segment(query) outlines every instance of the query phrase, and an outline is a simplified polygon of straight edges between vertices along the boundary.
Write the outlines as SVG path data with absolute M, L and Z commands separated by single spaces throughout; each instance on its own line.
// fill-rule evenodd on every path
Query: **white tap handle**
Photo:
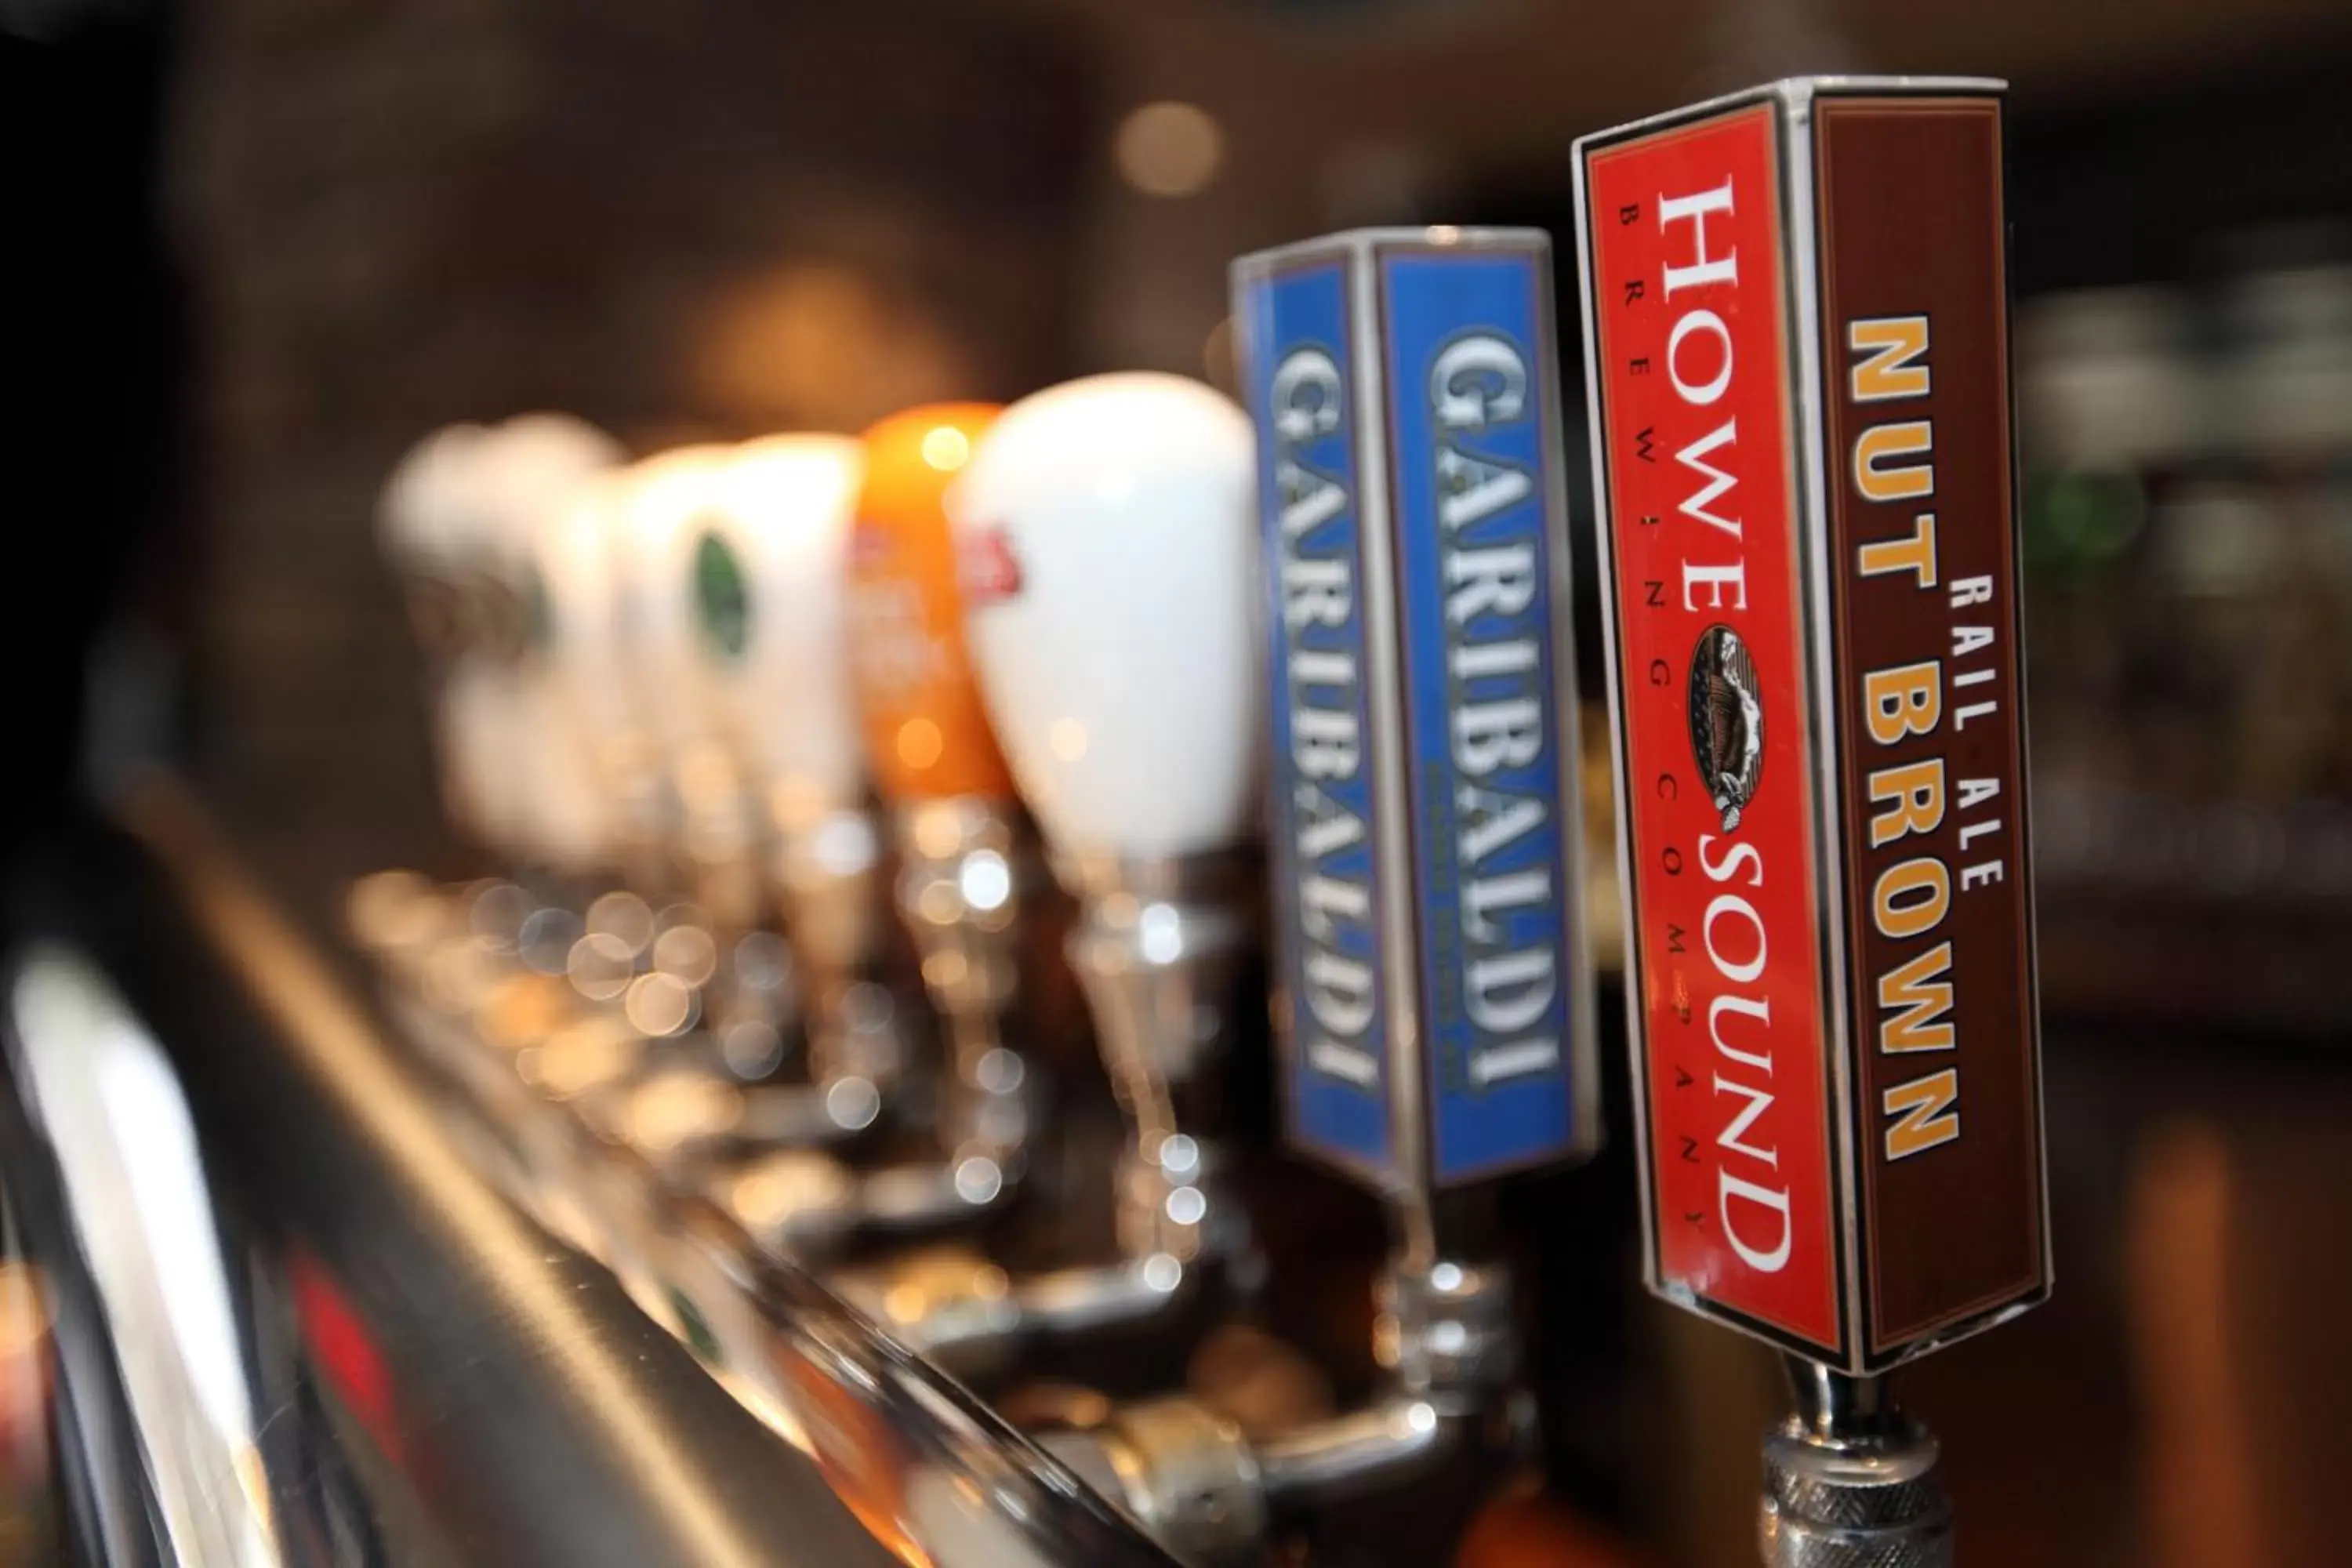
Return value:
M 535 861 L 585 874 L 612 860 L 619 832 L 614 800 L 599 784 L 593 744 L 564 700 L 564 653 L 576 639 L 562 638 L 563 622 L 591 607 L 579 605 L 550 571 L 550 532 L 572 510 L 584 488 L 618 465 L 622 453 L 610 436 L 569 415 L 536 414 L 514 418 L 488 432 L 479 446 L 494 568 L 504 585 L 508 613 L 513 616 L 511 663 L 505 668 L 506 704 L 501 764 L 511 777 L 517 847 Z
M 548 520 L 539 533 L 540 563 L 549 604 L 548 657 L 550 696 L 559 722 L 583 753 L 593 787 L 626 815 L 625 801 L 640 796 L 649 785 L 645 774 L 652 756 L 647 699 L 632 639 L 621 531 L 628 492 L 627 470 L 611 469 L 594 476 Z
M 718 529 L 695 542 L 694 581 L 705 653 L 712 661 L 726 722 L 779 827 L 788 831 L 858 805 L 863 788 L 861 749 L 851 698 L 845 645 L 846 558 L 863 466 L 861 445 L 853 437 L 795 433 L 757 440 L 739 447 L 718 478 Z
M 458 830 L 486 845 L 506 847 L 513 838 L 512 797 L 498 761 L 499 679 L 480 647 L 473 584 L 485 547 L 484 516 L 478 499 L 479 449 L 488 432 L 478 425 L 449 426 L 429 435 L 404 457 L 386 481 L 378 504 L 377 529 L 387 559 L 403 578 L 415 631 L 442 666 L 432 718 L 443 807 Z
M 947 503 L 963 564 L 967 637 L 997 735 L 1043 830 L 1062 854 L 1155 859 L 1223 848 L 1246 837 L 1258 804 L 1255 779 L 1265 699 L 1256 616 L 1258 564 L 1251 513 L 1252 434 L 1245 416 L 1227 398 L 1202 384 L 1162 374 L 1117 374 L 1069 382 L 1015 403 L 983 437 Z
M 618 535 L 618 560 L 625 578 L 623 602 L 645 695 L 645 710 L 656 739 L 675 764 L 689 752 L 714 744 L 722 729 L 718 689 L 697 623 L 692 568 L 696 545 L 706 533 L 719 528 L 719 479 L 730 452 L 724 447 L 709 445 L 675 448 L 642 461 L 629 470 Z
M 464 460 L 486 432 L 478 424 L 458 424 L 438 428 L 412 447 L 387 478 L 378 500 L 377 521 L 379 536 L 387 557 L 404 571 L 446 571 L 465 548 L 467 520 L 464 492 Z

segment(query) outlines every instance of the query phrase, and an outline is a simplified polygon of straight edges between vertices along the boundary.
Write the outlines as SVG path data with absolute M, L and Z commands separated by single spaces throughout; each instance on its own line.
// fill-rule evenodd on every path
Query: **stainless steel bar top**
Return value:
M 65 823 L 9 865 L 0 900 L 0 1164 L 11 1223 L 56 1289 L 60 1419 L 75 1538 L 89 1558 L 131 1563 L 826 1564 L 1168 1564 L 1171 1560 L 1080 1481 L 824 1289 L 700 1215 L 676 1245 L 735 1287 L 761 1364 L 712 1370 L 639 1310 L 614 1276 L 524 1217 L 467 1157 L 430 1080 L 323 956 L 248 879 L 186 796 L 161 787 L 128 812 L 133 833 L 92 822 Z

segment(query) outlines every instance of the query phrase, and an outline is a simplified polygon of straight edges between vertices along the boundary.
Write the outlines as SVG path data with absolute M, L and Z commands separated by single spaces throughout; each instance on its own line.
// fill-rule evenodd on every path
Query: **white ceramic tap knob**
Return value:
M 574 416 L 543 412 L 514 416 L 488 431 L 481 445 L 488 455 L 488 499 L 509 531 L 509 546 L 520 556 L 530 553 L 537 527 L 551 508 L 562 507 L 583 481 L 620 463 L 624 455 L 619 444 L 603 430 Z
M 739 447 L 719 478 L 720 529 L 696 543 L 695 579 L 707 652 L 713 658 L 730 728 L 781 829 L 793 830 L 859 804 L 864 790 L 861 743 L 852 700 L 845 642 L 847 554 L 863 467 L 860 443 L 847 437 L 795 433 L 756 440 Z
M 378 500 L 378 534 L 386 555 L 397 568 L 416 573 L 446 573 L 467 547 L 468 520 L 464 460 L 485 433 L 478 424 L 456 424 L 433 431 L 407 452 L 387 478 Z
M 484 500 L 495 534 L 495 566 L 505 585 L 513 641 L 508 758 L 518 783 L 518 827 L 533 859 L 584 874 L 610 862 L 617 847 L 617 805 L 602 780 L 596 742 L 571 695 L 579 684 L 572 661 L 597 658 L 596 636 L 610 620 L 609 601 L 597 597 L 609 584 L 583 580 L 573 558 L 559 550 L 561 532 L 586 489 L 615 468 L 624 454 L 611 437 L 574 416 L 538 413 L 514 418 L 488 432 L 479 445 Z
M 379 500 L 377 524 L 384 554 L 401 576 L 414 633 L 438 676 L 432 717 L 443 806 L 460 832 L 503 853 L 513 849 L 516 834 L 516 795 L 500 761 L 503 680 L 485 645 L 480 582 L 491 536 L 480 495 L 480 448 L 488 433 L 479 426 L 463 423 L 438 429 L 410 449 L 388 479 Z
M 549 652 L 554 684 L 571 721 L 583 735 L 610 786 L 618 787 L 611 775 L 625 763 L 625 755 L 645 744 L 646 714 L 626 605 L 623 526 L 629 490 L 629 470 L 616 468 L 599 473 L 578 488 L 567 505 L 548 518 L 538 537 L 540 565 L 549 602 Z
M 723 727 L 717 688 L 698 622 L 694 568 L 698 542 L 724 526 L 719 509 L 719 479 L 731 449 L 714 444 L 673 448 L 640 461 L 627 471 L 617 533 L 616 560 L 624 577 L 622 603 L 644 695 L 644 710 L 672 766 L 691 767 L 690 753 L 715 742 Z
M 983 437 L 948 502 L 962 566 L 969 643 L 996 732 L 1039 824 L 1063 855 L 1150 859 L 1223 848 L 1246 836 L 1258 803 L 1255 777 L 1265 699 L 1257 618 L 1258 552 L 1252 516 L 1253 437 L 1245 415 L 1229 399 L 1203 384 L 1172 375 L 1134 373 L 1082 378 L 1036 394 L 1011 406 Z

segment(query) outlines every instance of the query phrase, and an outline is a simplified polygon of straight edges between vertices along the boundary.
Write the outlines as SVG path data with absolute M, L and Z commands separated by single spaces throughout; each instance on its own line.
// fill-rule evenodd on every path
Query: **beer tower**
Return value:
M 1491 1437 L 1517 1372 L 1509 1274 L 1495 1249 L 1488 1200 L 1496 1179 L 1580 1158 L 1598 1142 L 1574 773 L 1577 752 L 1548 241 L 1536 232 L 1440 228 L 1348 233 L 1240 258 L 1232 268 L 1244 386 L 1255 423 L 1270 688 L 1276 994 L 1289 1142 L 1378 1193 L 1391 1211 L 1392 1249 L 1380 1285 L 1380 1352 L 1390 1386 L 1370 1406 L 1261 1446 L 1255 1460 L 1263 1500 L 1278 1512 L 1326 1506 L 1407 1480 Z
M 507 854 L 516 846 L 513 769 L 502 765 L 499 747 L 507 701 L 499 662 L 492 657 L 485 620 L 483 582 L 488 542 L 472 479 L 488 430 L 469 423 L 439 428 L 407 452 L 387 480 L 378 504 L 378 526 L 385 558 L 399 578 L 412 633 L 426 668 L 442 801 L 450 822 L 478 848 Z
M 718 472 L 714 506 L 694 547 L 690 581 L 700 644 L 719 687 L 721 720 L 762 812 L 759 836 L 769 850 L 767 881 L 781 903 L 796 964 L 807 979 L 812 1074 L 826 1086 L 841 1125 L 862 1125 L 873 1116 L 902 1068 L 896 1029 L 860 1004 L 881 994 L 866 981 L 880 941 L 879 864 L 849 685 L 842 581 L 863 459 L 857 442 L 836 435 L 773 436 L 738 447 Z
M 1254 570 L 1247 531 L 1248 435 L 1241 412 L 1208 387 L 1173 376 L 1117 374 L 1061 384 L 1015 403 L 981 435 L 946 499 L 961 578 L 965 637 L 989 721 L 1045 837 L 1057 874 L 1083 906 L 1067 950 L 1091 1005 L 1104 1066 L 1127 1117 L 1129 1138 L 1117 1171 L 1118 1258 L 1009 1281 L 992 1268 L 926 1291 L 906 1280 L 844 1283 L 851 1294 L 875 1300 L 896 1334 L 959 1368 L 998 1358 L 1034 1333 L 1075 1333 L 1161 1318 L 1184 1307 L 1248 1239 L 1244 1217 L 1227 1194 L 1217 1117 L 1230 996 L 1248 927 L 1236 854 L 1250 831 L 1259 683 L 1249 616 Z M 885 765 L 906 794 L 948 786 L 977 794 L 990 780 L 967 752 L 961 780 L 919 762 Z M 968 744 L 987 732 L 945 706 Z M 971 424 L 932 421 L 970 439 Z
M 1003 1020 L 1017 989 L 1020 886 L 1013 785 L 989 724 L 965 647 L 954 552 L 942 498 L 999 410 L 982 404 L 920 407 L 891 416 L 865 434 L 866 464 L 848 566 L 850 671 L 871 770 L 889 808 L 899 865 L 895 901 L 919 952 L 923 980 L 948 1033 L 949 1058 L 940 1139 L 959 1196 L 972 1207 L 992 1203 L 1019 1177 L 1029 1121 L 1027 1063 L 1004 1039 Z
M 1982 80 L 1819 79 L 1789 80 L 1587 138 L 1579 143 L 1580 243 L 1609 655 L 1649 1282 L 1665 1299 L 1776 1344 L 1790 1355 L 1797 1410 L 1766 1442 L 1763 1546 L 1772 1564 L 1927 1564 L 1949 1561 L 1952 1531 L 1932 1438 L 1897 1409 L 1885 1378 L 1895 1366 L 2038 1304 L 2050 1288 L 2024 775 L 2000 83 Z
M 672 448 L 641 460 L 629 469 L 615 526 L 615 553 L 624 600 L 622 616 L 646 698 L 645 711 L 675 809 L 672 827 L 685 889 L 719 931 L 741 931 L 756 926 L 765 903 L 758 872 L 759 818 L 744 761 L 730 742 L 730 723 L 715 665 L 744 652 L 733 643 L 745 626 L 713 614 L 722 600 L 740 612 L 743 588 L 734 554 L 723 542 L 720 486 L 730 449 L 715 444 Z
M 852 1173 L 818 1150 L 776 1149 L 734 1171 L 727 1187 L 729 1206 L 759 1237 L 787 1250 L 803 1250 L 853 1230 L 925 1230 L 986 1215 L 1012 1193 L 1027 1155 L 1029 1065 L 1003 1037 L 1002 1017 L 1014 993 L 1018 900 L 1012 784 L 989 729 L 964 654 L 952 551 L 940 498 L 995 411 L 979 405 L 914 409 L 886 421 L 864 437 L 864 470 L 845 563 L 845 669 L 871 769 L 891 809 L 899 862 L 896 902 L 920 953 L 923 977 L 948 1034 L 948 1061 L 936 1129 L 939 1158 Z
M 669 788 L 647 710 L 654 701 L 636 666 L 637 652 L 627 634 L 621 531 L 630 489 L 630 471 L 615 468 L 581 485 L 538 529 L 534 543 L 549 607 L 547 696 L 590 784 L 603 796 L 611 836 L 604 871 L 644 897 L 656 897 L 676 879 Z
M 622 452 L 611 437 L 576 417 L 552 412 L 516 416 L 488 430 L 474 447 L 481 507 L 493 533 L 488 561 L 495 587 L 494 643 L 508 664 L 511 712 L 506 743 L 520 802 L 526 862 L 556 880 L 577 887 L 593 883 L 611 868 L 620 831 L 611 793 L 599 775 L 592 734 L 572 696 L 582 682 L 575 666 L 593 637 L 597 584 L 579 582 L 551 547 L 559 524 L 585 496 L 616 472 Z M 590 623 L 590 636 L 572 635 L 583 621 Z

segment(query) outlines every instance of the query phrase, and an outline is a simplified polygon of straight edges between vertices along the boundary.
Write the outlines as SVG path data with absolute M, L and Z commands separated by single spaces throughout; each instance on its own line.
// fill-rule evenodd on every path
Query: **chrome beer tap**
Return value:
M 618 448 L 600 431 L 566 416 L 540 414 L 495 426 L 451 426 L 422 441 L 396 468 L 379 504 L 379 527 L 387 557 L 401 579 L 415 638 L 427 668 L 446 810 L 458 829 L 510 868 L 575 865 L 598 829 L 579 814 L 594 804 L 548 726 L 546 618 L 535 533 L 542 519 L 618 459 Z
M 1044 834 L 1055 871 L 1083 907 L 1067 952 L 1089 1000 L 1105 1068 L 1126 1115 L 1129 1137 L 1115 1173 L 1118 1252 L 1114 1258 L 1015 1279 L 991 1265 L 940 1270 L 887 1265 L 840 1280 L 910 1346 L 967 1371 L 999 1365 L 1027 1339 L 1158 1320 L 1197 1300 L 1202 1276 L 1246 1247 L 1246 1227 L 1228 1192 L 1213 1105 L 1202 1103 L 1225 1046 L 1227 994 L 1250 927 L 1231 860 L 1249 829 L 1259 689 L 1251 605 L 1255 571 L 1247 529 L 1248 437 L 1241 413 L 1210 388 L 1169 375 L 1092 376 L 1018 402 L 981 436 L 947 500 L 962 579 L 966 637 L 990 721 Z
M 1265 1531 L 1328 1523 L 1347 1503 L 1512 1452 L 1520 1401 L 1511 1272 L 1494 1247 L 1485 1190 L 1496 1176 L 1579 1158 L 1597 1139 L 1573 770 L 1576 721 L 1566 626 L 1565 553 L 1546 241 L 1531 232 L 1434 229 L 1351 233 L 1241 259 L 1233 274 L 1244 382 L 1258 431 L 1258 506 L 1271 636 L 1274 897 L 1288 1138 L 1294 1147 L 1370 1185 L 1389 1207 L 1392 1249 L 1377 1282 L 1376 1353 L 1385 1385 L 1362 1407 L 1255 1440 L 1187 1399 L 1150 1401 L 1055 1444 L 1180 1553 L 1202 1562 L 1246 1560 Z
M 892 998 L 871 977 L 882 933 L 882 847 L 866 800 L 866 780 L 849 685 L 844 579 L 864 457 L 854 437 L 785 434 L 743 444 L 719 470 L 711 509 L 692 531 L 689 581 L 699 643 L 734 755 L 741 759 L 760 810 L 767 882 L 781 908 L 805 1000 L 811 1082 L 821 1091 L 825 1119 L 846 1132 L 862 1131 L 878 1119 L 908 1066 Z
M 667 1052 L 638 1078 L 587 1107 L 611 1131 L 673 1164 L 748 1143 L 818 1143 L 856 1137 L 879 1118 L 887 1071 L 843 1058 L 876 1037 L 890 1051 L 887 1010 L 873 1005 L 857 975 L 871 948 L 872 837 L 857 811 L 856 756 L 826 707 L 832 619 L 820 597 L 808 627 L 761 597 L 819 592 L 835 563 L 843 495 L 856 484 L 856 449 L 840 437 L 809 437 L 808 445 L 745 474 L 742 449 L 711 446 L 677 448 L 635 466 L 613 510 L 623 595 L 616 626 L 630 650 L 655 750 L 664 758 L 677 849 L 694 905 L 677 913 L 679 930 L 604 944 L 640 951 L 635 965 L 677 981 L 683 1015 L 642 1020 L 652 1034 L 688 1035 L 692 1048 Z M 808 1035 L 810 1083 L 768 1082 L 797 1020 Z M 811 637 L 815 658 L 805 690 L 779 680 Z M 781 908 L 791 944 L 777 943 L 765 915 Z M 805 755 L 783 739 L 814 720 Z
M 1790 79 L 1581 139 L 1577 186 L 1597 510 L 1601 521 L 1629 994 L 1650 1284 L 1663 1297 L 1775 1344 L 1790 1357 L 1796 1410 L 1765 1442 L 1760 1551 L 1773 1568 L 1931 1568 L 1951 1562 L 1954 1538 L 1933 1438 L 1898 1410 L 1886 1380 L 1895 1367 L 2028 1310 L 2051 1289 L 2019 663 L 2019 527 L 2010 406 L 2001 83 L 1958 78 Z
M 722 529 L 719 491 L 730 448 L 699 444 L 664 451 L 634 464 L 622 481 L 623 495 L 611 519 L 621 597 L 615 627 L 629 647 L 654 756 L 660 760 L 678 884 L 717 931 L 731 933 L 757 929 L 766 906 L 761 869 L 761 820 L 745 761 L 732 742 L 712 658 L 718 634 L 737 628 L 733 619 L 706 628 L 703 585 L 696 575 L 707 560 L 726 564 L 723 547 L 704 548 Z M 741 588 L 739 580 L 713 585 L 718 592 Z
M 626 512 L 635 475 L 628 468 L 613 468 L 590 478 L 536 530 L 534 543 L 548 605 L 549 699 L 582 760 L 580 772 L 602 801 L 609 838 L 604 870 L 628 900 L 645 903 L 645 914 L 673 902 L 680 888 L 678 811 L 657 739 L 654 701 L 633 626 L 626 581 Z M 605 921 L 587 923 L 608 930 L 631 954 L 651 942 L 651 931 L 636 942 L 634 916 L 608 909 Z
M 463 895 L 459 927 L 436 961 L 448 974 L 486 965 L 511 972 L 478 984 L 478 1007 L 437 988 L 445 1012 L 471 1013 L 499 1072 L 576 1110 L 602 1131 L 662 1160 L 691 1158 L 707 1147 L 777 1131 L 847 1135 L 806 1092 L 733 1081 L 761 1075 L 793 1018 L 792 967 L 760 924 L 753 839 L 715 678 L 696 661 L 691 578 L 661 594 L 661 568 L 686 526 L 714 510 L 713 449 L 694 449 L 621 470 L 577 460 L 609 448 L 572 422 L 542 415 L 474 437 L 462 473 L 500 543 L 501 591 L 524 652 L 506 694 L 497 777 L 509 787 L 505 856 L 521 881 L 486 884 Z M 685 867 L 710 908 L 677 900 Z M 562 887 L 526 873 L 539 862 L 562 869 Z M 737 1036 L 754 1026 L 769 1043 L 764 1052 Z
M 854 1182 L 808 1151 L 777 1150 L 729 1172 L 722 1197 L 753 1232 L 787 1249 L 804 1249 L 856 1230 L 921 1230 L 986 1214 L 1008 1198 L 1024 1171 L 1034 1086 L 1028 1059 L 1005 1035 L 1004 1017 L 1017 993 L 1023 856 L 1011 781 L 988 724 L 965 650 L 952 549 L 940 497 L 998 410 L 984 405 L 947 405 L 904 411 L 865 433 L 862 480 L 845 566 L 846 664 L 868 764 L 888 811 L 898 869 L 894 889 L 898 915 L 913 941 L 947 1047 L 936 1114 L 937 1158 L 861 1173 Z
M 918 949 L 923 979 L 946 1035 L 930 1157 L 851 1172 L 819 1152 L 778 1147 L 730 1164 L 718 1176 L 719 1197 L 754 1234 L 788 1251 L 807 1252 L 858 1231 L 931 1231 L 989 1214 L 1010 1197 L 1024 1171 L 1030 1129 L 1031 1067 L 1003 1025 L 1016 991 L 1020 864 L 1009 783 L 966 662 L 948 528 L 940 499 L 996 411 L 979 405 L 911 409 L 864 437 L 862 476 L 834 591 L 843 596 L 836 659 L 895 837 L 897 908 Z M 803 711 L 803 722 L 846 722 Z M 962 1266 L 984 1271 L 985 1261 L 966 1254 Z

